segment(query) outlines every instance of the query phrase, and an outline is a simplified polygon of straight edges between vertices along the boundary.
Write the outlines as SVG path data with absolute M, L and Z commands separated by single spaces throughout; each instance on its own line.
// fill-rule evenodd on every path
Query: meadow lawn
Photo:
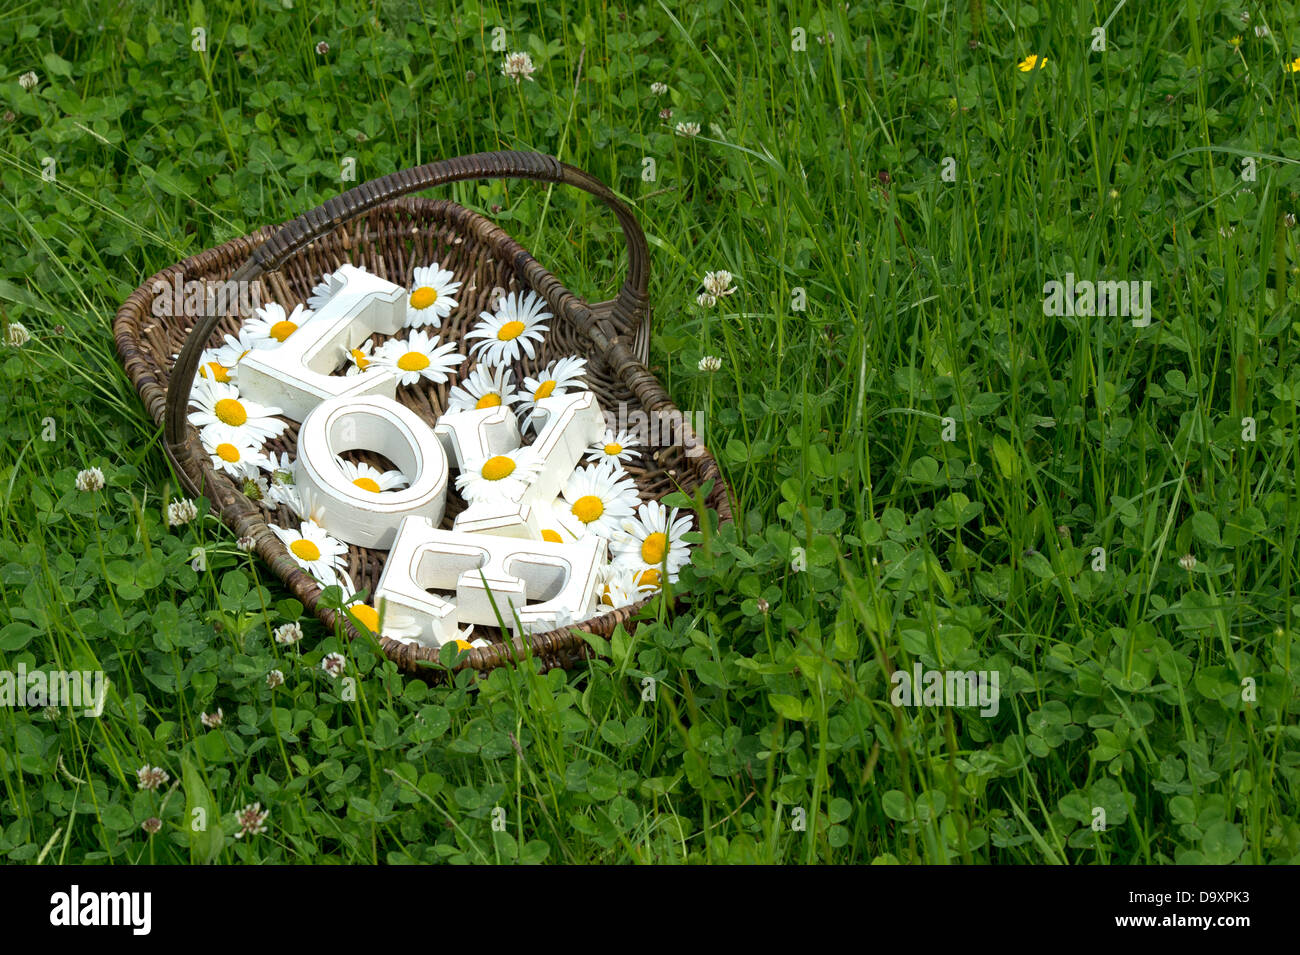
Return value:
M 1293 3 L 1075 4 L 600 2 L 510 4 L 256 0 L 204 4 L 10 1 L 0 21 L 0 301 L 10 345 L 0 344 L 0 668 L 103 670 L 111 682 L 103 715 L 0 706 L 0 858 L 10 862 L 413 862 L 1257 863 L 1300 860 L 1296 536 L 1300 162 L 1300 37 Z M 570 672 L 520 666 L 435 686 L 404 676 L 370 644 L 327 633 L 201 503 L 198 520 L 169 527 L 166 504 L 180 493 L 153 425 L 119 363 L 110 326 L 118 306 L 148 275 L 206 248 L 299 214 L 363 180 L 436 159 L 495 149 L 537 150 L 589 171 L 626 197 L 650 238 L 653 370 L 681 409 L 696 415 L 733 491 L 736 520 L 697 542 L 676 611 L 657 600 L 635 631 L 597 644 L 604 656 Z M 601 205 L 580 193 L 523 182 L 481 182 L 437 191 L 495 219 L 570 287 L 598 302 L 622 283 L 621 232 Z M 996 707 L 895 705 L 896 674 L 922 668 L 997 680 Z M 700 305 L 702 276 L 725 268 L 737 292 Z M 320 668 L 330 652 L 345 654 L 354 694 Z M 530 54 L 531 78 L 501 74 L 514 51 Z M 306 638 L 284 647 L 271 634 L 300 617 Z M 256 803 L 265 831 L 242 832 L 239 812 Z M 1078 294 L 1053 307 L 1046 285 L 1066 280 Z M 95 466 L 107 486 L 82 493 L 76 475 Z

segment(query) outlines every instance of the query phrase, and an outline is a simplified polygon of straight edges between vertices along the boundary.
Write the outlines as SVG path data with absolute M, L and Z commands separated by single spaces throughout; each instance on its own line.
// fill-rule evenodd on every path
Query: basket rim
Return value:
M 575 309 L 592 310 L 501 226 L 452 200 L 405 196 L 386 200 L 353 221 L 341 225 L 288 257 L 290 262 L 311 249 L 333 244 L 341 259 L 352 259 L 360 237 L 347 233 L 370 222 L 373 216 L 396 208 L 419 216 L 442 218 L 453 231 L 483 244 L 495 258 L 508 265 L 520 282 L 543 297 L 562 319 L 587 328 L 590 350 L 606 361 L 645 412 L 680 411 L 656 377 L 614 336 L 607 336 L 574 317 Z M 207 271 L 223 254 L 246 260 L 282 226 L 268 225 L 198 252 L 151 275 L 125 300 L 114 318 L 113 329 L 119 357 L 148 412 L 158 426 L 163 426 L 169 377 L 145 367 L 144 354 L 157 356 L 140 338 L 143 318 L 193 329 L 199 319 L 183 316 L 153 316 L 150 309 L 156 284 L 193 271 Z M 209 493 L 214 512 L 230 530 L 255 540 L 255 549 L 284 585 L 304 602 L 304 607 L 333 632 L 341 628 L 348 640 L 371 638 L 402 671 L 437 678 L 447 672 L 438 659 L 440 649 L 361 632 L 345 614 L 320 605 L 320 584 L 293 562 L 262 511 L 241 497 L 248 509 L 238 515 Z M 452 670 L 469 669 L 483 672 L 532 656 L 567 668 L 595 654 L 581 634 L 608 635 L 620 624 L 632 630 L 634 618 L 657 594 L 634 603 L 563 628 L 512 636 L 506 630 L 503 642 L 472 649 Z M 718 514 L 718 525 L 732 521 L 732 495 L 714 456 L 696 437 L 697 455 L 687 458 L 701 485 L 714 481 L 704 505 Z M 217 475 L 204 455 L 189 459 L 198 474 L 189 475 L 201 495 Z M 183 465 L 167 456 L 178 473 Z M 691 431 L 684 417 L 680 426 Z

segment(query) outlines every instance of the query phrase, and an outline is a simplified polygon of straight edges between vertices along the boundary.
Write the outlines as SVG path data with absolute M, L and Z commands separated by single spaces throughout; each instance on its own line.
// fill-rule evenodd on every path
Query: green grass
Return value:
M 1282 862 L 1300 859 L 1296 646 L 1297 240 L 1285 217 L 1300 208 L 1300 76 L 1283 68 L 1300 53 L 1294 4 L 849 4 L 553 4 L 341 5 L 9 3 L 0 21 L 0 224 L 0 306 L 34 338 L 0 354 L 0 666 L 104 669 L 112 682 L 103 719 L 0 707 L 0 856 L 11 861 L 676 861 L 1096 863 Z M 366 644 L 347 645 L 310 620 L 298 650 L 277 646 L 270 631 L 302 611 L 213 517 L 169 530 L 164 507 L 177 492 L 155 429 L 118 364 L 109 325 L 119 302 L 156 269 L 337 195 L 345 156 L 363 180 L 433 159 L 495 148 L 535 149 L 587 169 L 628 197 L 652 242 L 653 367 L 680 408 L 706 415 L 705 433 L 735 493 L 737 522 L 698 547 L 683 606 L 610 641 L 607 659 L 570 672 L 505 669 L 436 689 L 402 677 Z M 532 184 L 491 182 L 441 191 L 497 219 L 571 287 L 599 301 L 621 284 L 618 227 L 590 200 Z M 998 671 L 1000 711 L 890 705 L 891 672 L 924 668 Z M 1043 286 L 1075 277 L 1152 282 L 1153 318 L 1045 316 Z M 535 81 L 517 86 L 500 75 L 493 27 L 539 64 Z M 739 292 L 711 311 L 694 303 L 702 274 L 721 267 L 736 274 Z M 265 834 L 236 840 L 234 812 L 254 801 L 271 810 Z M 344 651 L 356 693 L 320 673 L 321 657 Z M 102 493 L 78 494 L 75 473 L 96 465 L 109 479 Z M 141 764 L 163 766 L 172 780 L 155 792 L 136 788 Z M 697 139 L 671 135 L 676 121 L 700 122 Z M 191 51 L 191 27 L 206 26 L 207 52 Z M 225 725 L 206 730 L 198 716 L 221 707 Z M 696 370 L 704 354 L 723 358 L 714 376 Z M 1016 69 L 1031 52 L 1049 58 L 1041 70 Z

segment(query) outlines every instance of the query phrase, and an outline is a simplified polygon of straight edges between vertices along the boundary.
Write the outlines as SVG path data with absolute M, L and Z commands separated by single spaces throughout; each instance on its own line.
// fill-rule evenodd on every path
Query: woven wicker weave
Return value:
M 253 538 L 256 550 L 295 596 L 330 628 L 339 623 L 354 637 L 351 623 L 318 603 L 319 585 L 299 567 L 267 523 L 294 524 L 287 508 L 272 514 L 247 498 L 233 480 L 213 470 L 188 419 L 188 393 L 203 350 L 240 327 L 232 306 L 222 315 L 159 317 L 152 313 L 159 282 L 260 280 L 271 298 L 288 308 L 304 300 L 322 275 L 350 262 L 405 287 L 414 268 L 436 260 L 463 282 L 458 305 L 438 330 L 444 340 L 462 339 L 488 304 L 493 288 L 532 289 L 545 298 L 554 317 L 538 358 L 514 366 L 531 376 L 555 358 L 574 353 L 588 359 L 587 382 L 604 409 L 665 415 L 676 411 L 661 385 L 647 369 L 650 317 L 647 301 L 648 255 L 644 236 L 633 215 L 604 184 L 578 169 L 537 153 L 493 152 L 435 162 L 361 185 L 278 227 L 267 227 L 192 257 L 149 278 L 121 307 L 114 322 L 115 341 L 125 367 L 152 418 L 165 427 L 165 449 L 188 493 L 206 495 L 234 534 Z M 613 301 L 590 305 L 570 291 L 504 231 L 476 213 L 446 200 L 403 198 L 406 194 L 461 179 L 517 178 L 577 186 L 602 200 L 619 219 L 628 249 L 628 278 Z M 715 482 L 706 503 L 725 521 L 731 520 L 729 499 L 714 458 L 700 446 L 689 456 L 680 442 L 663 448 L 643 447 L 641 460 L 627 467 L 645 501 L 679 489 L 691 494 L 709 479 Z M 475 628 L 493 644 L 470 651 L 463 665 L 485 671 L 529 652 L 545 667 L 568 666 L 588 656 L 589 646 L 571 627 L 512 640 L 493 628 Z M 398 400 L 432 423 L 444 410 L 448 391 L 473 364 L 466 361 L 449 383 L 398 389 Z M 350 545 L 347 570 L 358 588 L 373 594 L 387 553 Z M 437 650 L 381 637 L 384 650 L 403 670 L 426 670 L 419 662 L 437 660 Z M 607 637 L 619 622 L 626 626 L 644 601 L 591 619 L 577 628 Z M 297 424 L 291 422 L 283 436 L 267 443 L 267 451 L 296 453 Z M 464 505 L 450 494 L 442 527 L 448 527 Z

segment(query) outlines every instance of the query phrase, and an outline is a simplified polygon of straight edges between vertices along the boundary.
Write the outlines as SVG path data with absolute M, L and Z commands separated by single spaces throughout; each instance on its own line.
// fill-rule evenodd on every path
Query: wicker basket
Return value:
M 164 426 L 166 451 L 185 490 L 208 497 L 226 525 L 239 537 L 252 537 L 256 550 L 295 596 L 331 630 L 340 622 L 350 636 L 357 636 L 349 621 L 319 603 L 320 586 L 298 566 L 267 522 L 285 525 L 295 520 L 287 508 L 271 513 L 245 496 L 234 480 L 213 470 L 187 417 L 189 392 L 203 349 L 238 329 L 240 320 L 233 307 L 200 317 L 160 317 L 152 314 L 157 283 L 261 280 L 270 297 L 287 308 L 304 301 L 320 276 L 350 262 L 406 287 L 413 267 L 437 261 L 463 283 L 458 306 L 441 324 L 443 339 L 461 339 L 487 307 L 493 288 L 536 290 L 555 315 L 537 359 L 516 363 L 517 381 L 565 354 L 587 357 L 587 383 L 603 407 L 662 414 L 676 412 L 664 389 L 646 367 L 651 317 L 647 302 L 648 256 L 644 234 L 629 209 L 604 184 L 582 171 L 536 152 L 490 152 L 431 163 L 365 183 L 278 227 L 268 227 L 200 253 L 151 277 L 125 300 L 114 321 L 115 340 L 125 368 L 153 419 Z M 503 230 L 477 214 L 447 200 L 402 197 L 408 194 L 461 179 L 522 178 L 577 186 L 604 201 L 620 222 L 628 250 L 628 277 L 614 300 L 591 305 L 570 291 Z M 567 667 L 589 655 L 589 646 L 574 629 L 606 636 L 640 610 L 645 600 L 572 627 L 518 638 L 491 628 L 475 628 L 493 643 L 470 651 L 462 665 L 485 671 L 530 653 L 545 667 Z M 730 504 L 714 458 L 700 446 L 691 454 L 679 443 L 659 448 L 643 448 L 640 463 L 628 467 L 643 500 L 657 499 L 678 488 L 691 494 L 709 479 L 715 482 L 706 503 L 725 521 L 731 520 Z M 398 400 L 431 423 L 442 413 L 452 381 L 398 389 Z M 347 570 L 358 588 L 373 594 L 387 552 L 349 545 Z M 438 650 L 381 637 L 384 650 L 403 670 L 428 672 L 427 661 L 436 661 Z M 297 424 L 291 421 L 284 435 L 267 443 L 267 451 L 296 453 Z M 442 527 L 448 527 L 464 504 L 450 494 Z

